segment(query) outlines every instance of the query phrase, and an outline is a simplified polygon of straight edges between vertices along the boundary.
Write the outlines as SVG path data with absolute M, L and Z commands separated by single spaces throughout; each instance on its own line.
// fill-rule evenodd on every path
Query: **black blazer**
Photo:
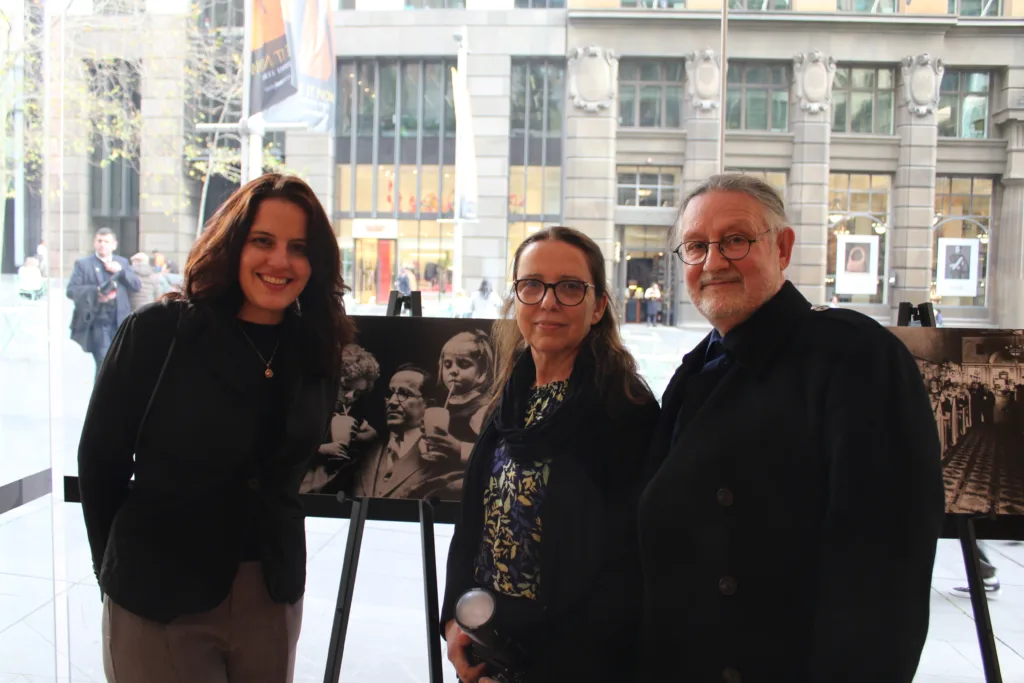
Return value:
M 540 597 L 546 617 L 544 652 L 533 652 L 539 664 L 536 681 L 584 681 L 596 683 L 628 680 L 637 663 L 642 587 L 636 541 L 636 506 L 648 443 L 660 412 L 654 397 L 644 405 L 629 404 L 611 413 L 599 398 L 591 365 L 582 353 L 570 379 L 570 396 L 548 419 L 543 437 L 529 441 L 532 430 L 524 430 L 524 446 L 539 458 L 546 455 L 552 459 L 543 517 Z M 482 538 L 484 492 L 498 438 L 495 415 L 489 417 L 470 455 L 463 491 L 461 511 L 449 549 L 444 597 L 441 612 L 441 628 L 454 616 L 455 603 L 466 590 L 476 586 L 472 566 Z M 529 352 L 524 354 L 515 372 L 530 385 L 536 372 Z M 507 390 L 496 413 L 500 416 L 510 395 Z
M 745 683 L 837 683 L 842 682 L 911 683 L 928 630 L 931 573 L 945 511 L 937 430 L 918 367 L 903 343 L 872 319 L 847 309 L 813 308 L 788 282 L 780 293 L 724 338 L 724 346 L 735 360 L 672 446 L 670 439 L 689 378 L 703 366 L 708 338 L 686 356 L 667 389 L 652 452 L 661 465 L 642 496 L 639 514 L 646 591 L 645 680 L 738 681 Z
M 212 610 L 228 595 L 241 558 L 243 522 L 254 519 L 268 591 L 275 601 L 293 603 L 303 595 L 306 565 L 304 515 L 297 492 L 308 462 L 323 439 L 337 392 L 335 381 L 305 373 L 298 344 L 283 344 L 276 365 L 289 378 L 285 429 L 279 447 L 260 468 L 254 461 L 255 412 L 238 379 L 250 360 L 240 352 L 231 320 L 218 321 L 181 302 L 161 302 L 140 308 L 122 325 L 100 370 L 87 413 L 79 447 L 79 476 L 83 509 L 93 561 L 101 589 L 119 605 L 140 616 L 167 623 L 176 616 Z M 173 336 L 177 340 L 156 393 L 152 393 Z M 286 318 L 286 335 L 298 326 L 295 313 Z M 135 446 L 142 416 L 152 394 L 153 402 Z
M 76 260 L 66 290 L 67 297 L 76 303 L 71 326 L 72 338 L 87 350 L 88 334 L 92 311 L 95 306 L 99 287 L 110 280 L 114 280 L 118 286 L 116 300 L 115 326 L 119 327 L 132 311 L 129 293 L 140 291 L 141 281 L 126 258 L 116 255 L 112 258 L 123 267 L 117 275 L 112 275 L 106 270 L 102 261 L 94 254 Z

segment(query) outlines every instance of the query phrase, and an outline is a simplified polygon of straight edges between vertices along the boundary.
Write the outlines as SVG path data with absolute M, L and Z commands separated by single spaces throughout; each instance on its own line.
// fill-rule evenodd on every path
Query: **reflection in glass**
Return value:
M 993 182 L 991 178 L 976 177 L 936 176 L 935 215 L 932 231 L 932 255 L 931 264 L 933 303 L 940 306 L 985 306 L 987 302 L 987 263 L 989 256 Z M 935 292 L 938 278 L 939 238 L 953 238 L 977 240 L 978 259 L 977 274 L 977 297 L 964 296 L 958 297 L 945 296 L 939 297 Z
M 886 175 L 831 173 L 829 177 L 829 203 L 826 260 L 826 296 L 830 301 L 835 295 L 840 303 L 869 304 L 885 304 L 885 288 L 887 269 L 887 243 L 889 223 L 888 211 L 892 178 Z M 876 236 L 878 240 L 878 264 L 865 264 L 861 272 L 871 272 L 872 268 L 877 272 L 877 285 L 874 294 L 835 292 L 838 258 L 848 256 L 838 254 L 839 238 L 844 235 L 867 236 Z M 844 265 L 844 272 L 856 272 L 848 265 Z

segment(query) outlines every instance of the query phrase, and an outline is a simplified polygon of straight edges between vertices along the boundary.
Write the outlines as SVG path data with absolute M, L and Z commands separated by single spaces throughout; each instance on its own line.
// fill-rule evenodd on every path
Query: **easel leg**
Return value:
M 443 683 L 443 676 L 440 646 L 441 637 L 439 621 L 439 603 L 437 581 L 433 506 L 428 500 L 420 500 L 419 506 L 424 584 L 424 590 L 430 683 Z
M 349 530 L 340 581 L 334 621 L 332 627 L 324 679 L 324 683 L 338 683 L 340 676 L 344 646 L 351 609 L 362 538 L 366 522 L 369 500 L 353 499 L 349 522 Z
M 972 606 L 981 653 L 986 683 L 1002 683 L 995 640 L 982 577 L 979 553 L 972 519 L 966 515 L 957 515 L 958 529 L 965 565 Z

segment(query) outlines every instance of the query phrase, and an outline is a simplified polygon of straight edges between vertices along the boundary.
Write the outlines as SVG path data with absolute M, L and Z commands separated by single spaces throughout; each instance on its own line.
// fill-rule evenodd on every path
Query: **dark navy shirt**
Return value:
M 713 329 L 706 351 L 704 364 L 700 372 L 711 370 L 727 363 L 729 359 L 723 344 L 723 338 L 716 329 Z

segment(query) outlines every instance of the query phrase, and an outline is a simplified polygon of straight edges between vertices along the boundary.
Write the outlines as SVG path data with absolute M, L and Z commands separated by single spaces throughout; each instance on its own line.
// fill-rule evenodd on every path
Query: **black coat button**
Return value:
M 734 496 L 732 491 L 726 488 L 722 488 L 717 491 L 716 496 L 718 503 L 723 507 L 728 507 L 732 505 L 734 501 Z
M 741 683 L 742 679 L 739 672 L 735 669 L 731 667 L 724 669 L 722 675 L 722 679 L 723 683 Z
M 258 478 L 253 478 L 247 479 L 247 484 L 248 488 L 252 491 L 256 491 L 261 488 L 261 484 Z
M 735 579 L 731 577 L 723 577 L 719 582 L 719 589 L 722 595 L 731 596 L 735 594 L 737 590 L 737 583 Z

